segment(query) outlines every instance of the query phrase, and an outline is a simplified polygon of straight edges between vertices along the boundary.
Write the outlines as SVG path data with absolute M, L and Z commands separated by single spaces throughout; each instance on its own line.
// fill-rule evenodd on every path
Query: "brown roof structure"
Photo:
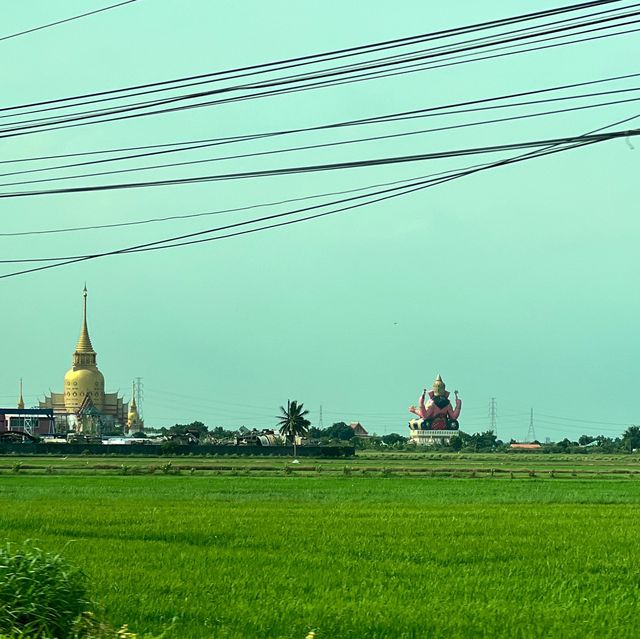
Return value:
M 358 437 L 369 437 L 369 434 L 360 422 L 351 422 L 349 425 L 352 430 L 354 431 L 354 435 Z

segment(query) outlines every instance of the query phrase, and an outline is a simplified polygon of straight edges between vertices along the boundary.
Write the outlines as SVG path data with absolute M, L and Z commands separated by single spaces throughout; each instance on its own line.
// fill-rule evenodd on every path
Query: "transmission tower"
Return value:
M 141 420 L 143 418 L 143 408 L 144 390 L 144 386 L 142 381 L 142 377 L 136 377 L 135 379 L 136 397 L 136 401 L 139 415 Z
M 534 428 L 534 412 L 532 407 L 530 413 L 530 421 L 527 433 L 526 441 L 529 443 L 536 441 L 535 429 Z
M 490 398 L 489 412 L 490 426 L 490 430 L 497 436 L 497 401 L 495 397 Z
M 323 416 L 322 405 L 320 405 L 319 412 L 318 428 L 321 429 L 323 429 Z

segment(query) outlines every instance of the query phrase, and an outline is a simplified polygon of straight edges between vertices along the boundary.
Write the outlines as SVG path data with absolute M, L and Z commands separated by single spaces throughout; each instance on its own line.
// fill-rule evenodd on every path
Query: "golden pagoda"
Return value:
M 127 422 L 127 428 L 130 433 L 142 431 L 144 427 L 144 423 L 139 414 L 135 398 L 135 381 L 132 385 L 132 398 L 129 407 Z
M 90 340 L 87 323 L 87 290 L 85 285 L 83 292 L 83 320 L 81 330 L 72 359 L 72 367 L 64 376 L 64 392 L 60 393 L 51 392 L 40 404 L 41 408 L 52 408 L 58 424 L 62 427 L 66 426 L 86 430 L 82 426 L 82 418 L 90 415 L 92 424 L 99 423 L 108 429 L 123 426 L 127 423 L 128 406 L 117 393 L 105 393 L 104 375 L 98 369 L 96 360 L 97 355 Z

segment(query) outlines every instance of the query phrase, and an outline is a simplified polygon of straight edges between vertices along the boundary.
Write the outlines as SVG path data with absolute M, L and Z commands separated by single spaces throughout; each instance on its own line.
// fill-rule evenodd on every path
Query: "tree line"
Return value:
M 365 438 L 356 436 L 352 428 L 343 421 L 336 422 L 325 428 L 307 426 L 307 421 L 299 430 L 288 421 L 285 413 L 280 424 L 284 437 L 290 441 L 293 437 L 293 432 L 316 444 L 350 443 L 359 449 L 376 449 L 415 450 L 415 446 L 407 437 L 395 432 L 380 436 L 374 435 Z M 540 452 L 573 454 L 631 452 L 640 449 L 640 427 L 631 425 L 619 437 L 611 437 L 603 435 L 582 435 L 575 440 L 567 438 L 554 442 L 532 442 L 541 445 Z M 516 440 L 504 441 L 499 439 L 492 430 L 473 433 L 460 432 L 447 443 L 430 447 L 447 452 L 512 452 L 511 446 Z M 219 426 L 210 429 L 202 422 L 196 421 L 189 424 L 177 424 L 168 428 L 160 428 L 160 433 L 166 436 L 182 436 L 189 432 L 201 440 L 232 440 L 238 432 Z

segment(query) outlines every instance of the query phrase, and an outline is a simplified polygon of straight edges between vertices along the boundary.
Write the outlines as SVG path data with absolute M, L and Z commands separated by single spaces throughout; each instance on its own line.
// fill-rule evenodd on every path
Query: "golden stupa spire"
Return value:
M 95 353 L 89 336 L 87 324 L 87 293 L 86 282 L 85 284 L 83 294 L 84 299 L 83 316 L 83 322 L 80 335 L 76 345 L 76 353 Z
M 23 410 L 25 407 L 23 397 L 22 378 L 20 378 L 19 385 L 19 397 L 17 407 L 18 409 Z
M 130 405 L 130 411 L 135 410 L 137 410 L 136 402 L 135 397 L 135 382 L 136 381 L 132 382 L 132 399 Z

